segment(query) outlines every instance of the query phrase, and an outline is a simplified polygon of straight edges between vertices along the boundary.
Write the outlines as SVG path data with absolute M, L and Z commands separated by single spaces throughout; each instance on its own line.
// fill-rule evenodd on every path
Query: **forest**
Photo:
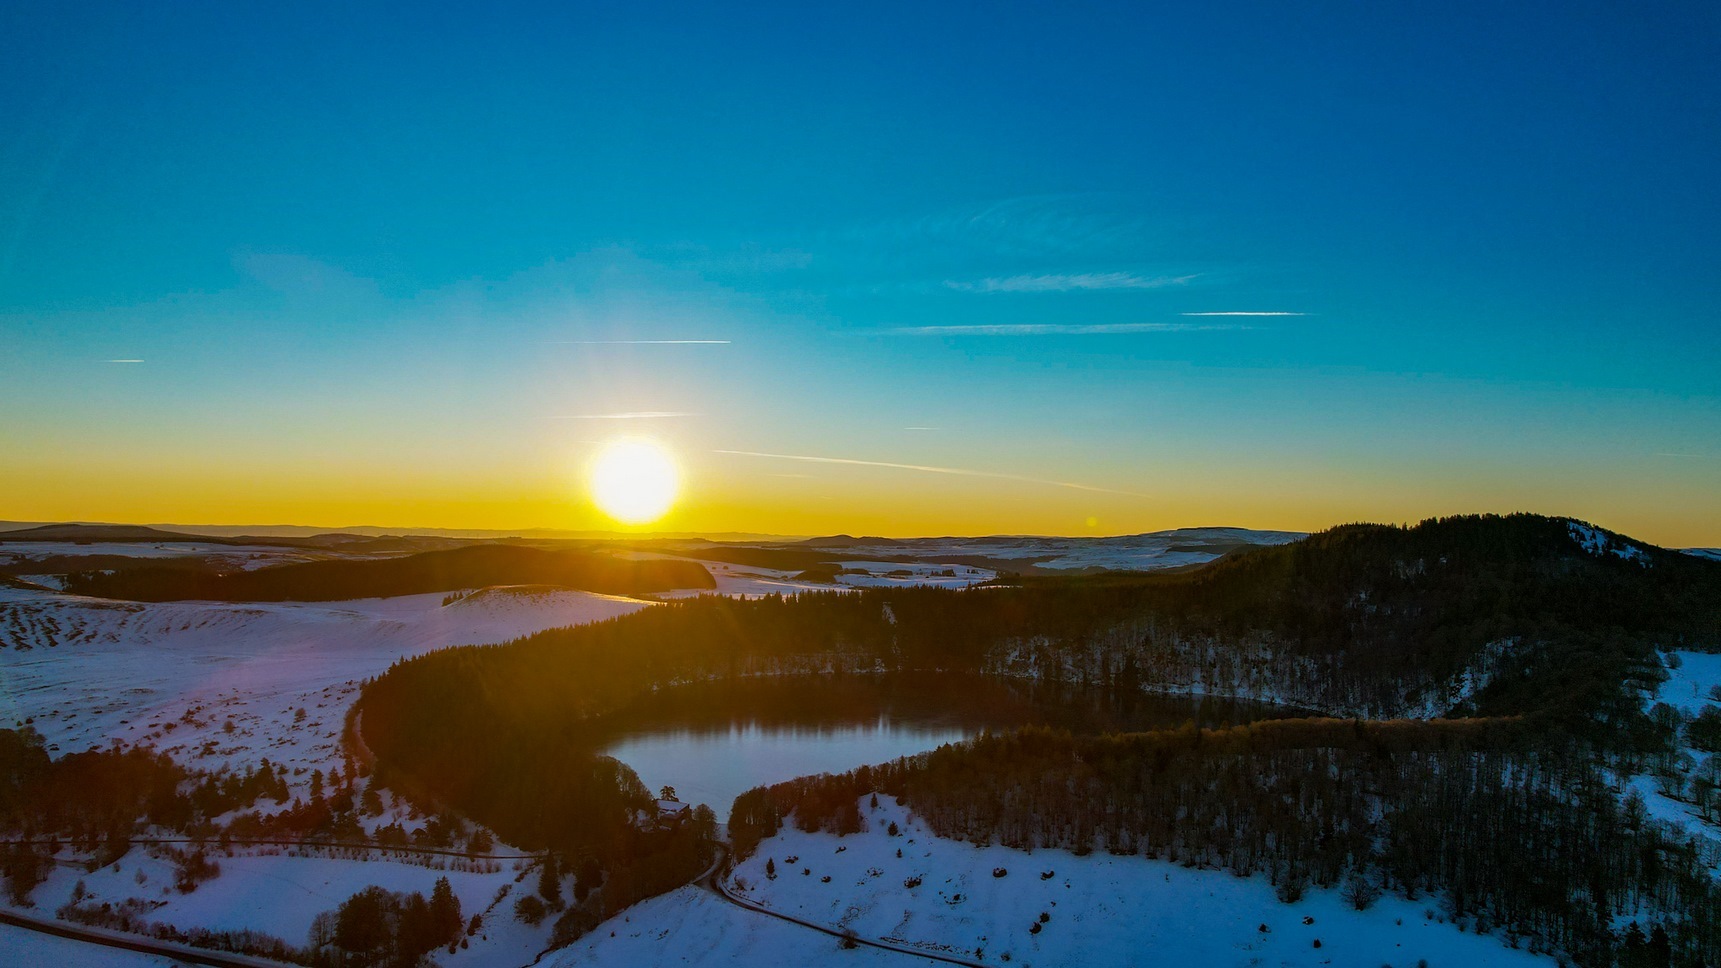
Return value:
M 1546 745 L 1521 719 L 1379 723 L 1350 720 L 1278 720 L 1219 730 L 1184 729 L 1094 737 L 1030 728 L 835 776 L 810 777 L 747 792 L 736 799 L 728 828 L 740 857 L 790 819 L 802 830 L 859 831 L 858 801 L 873 791 L 895 795 L 942 836 L 982 844 L 1131 854 L 1270 878 L 1282 900 L 1295 901 L 1310 887 L 1338 888 L 1360 909 L 1388 890 L 1412 899 L 1428 895 L 1446 918 L 1482 932 L 1499 931 L 1510 945 L 1573 957 L 1581 965 L 1703 965 L 1721 962 L 1721 895 L 1697 843 L 1647 821 L 1641 800 L 1619 800 L 1587 757 Z M 1615 918 L 1641 916 L 1639 904 L 1659 913 L 1650 928 L 1668 946 L 1658 961 L 1641 945 L 1631 950 Z
M 713 588 L 714 581 L 704 567 L 689 561 L 629 559 L 594 553 L 543 550 L 522 545 L 478 545 L 382 559 L 338 559 L 289 564 L 248 571 L 217 572 L 197 560 L 75 572 L 66 577 L 65 588 L 69 593 L 137 601 L 333 601 L 451 591 L 495 585 L 544 584 L 608 594 L 638 595 L 680 588 Z
M 1662 746 L 1640 696 L 1662 676 L 1658 649 L 1721 649 L 1721 564 L 1654 548 L 1551 517 L 1448 517 L 1409 527 L 1346 525 L 1286 546 L 1250 550 L 1188 573 L 1027 579 L 1012 587 L 824 592 L 746 601 L 711 596 L 498 646 L 453 648 L 401 663 L 366 686 L 356 707 L 387 782 L 463 810 L 512 842 L 626 866 L 643 856 L 626 819 L 646 798 L 624 767 L 593 754 L 605 717 L 624 712 L 656 689 L 676 683 L 798 673 L 958 672 L 1126 690 L 1188 689 L 1275 700 L 1337 715 L 1380 747 L 1344 743 L 1178 756 L 1117 740 L 1109 755 L 1123 799 L 1094 790 L 1093 804 L 1117 803 L 1116 813 L 1093 822 L 1069 796 L 1040 799 L 986 785 L 985 772 L 951 766 L 974 785 L 952 799 L 1022 805 L 1006 819 L 951 819 L 949 832 L 1077 847 L 1091 825 L 1112 848 L 1180 850 L 1209 862 L 1268 864 L 1319 883 L 1360 871 L 1398 890 L 1460 889 L 1461 904 L 1544 944 L 1592 953 L 1606 949 L 1599 918 L 1621 889 L 1677 899 L 1678 910 L 1707 910 L 1709 883 L 1672 861 L 1691 853 L 1686 845 L 1620 840 L 1660 873 L 1645 882 L 1632 873 L 1587 886 L 1588 901 L 1568 899 L 1525 915 L 1512 906 L 1556 891 L 1547 884 L 1523 895 L 1516 868 L 1461 860 L 1496 840 L 1462 828 L 1469 811 L 1539 809 L 1536 831 L 1556 831 L 1571 866 L 1608 827 L 1577 828 L 1575 788 L 1604 800 L 1591 773 L 1610 757 L 1643 756 Z M 1384 866 L 1345 831 L 1372 801 L 1396 803 L 1399 818 L 1438 810 L 1439 843 Z M 1166 756 L 1191 766 L 1175 786 L 1180 796 L 1220 805 L 1245 797 L 1260 809 L 1245 827 L 1175 810 L 1140 782 Z M 1400 751 L 1405 717 L 1443 719 L 1436 731 Z M 1684 950 L 1713 951 L 1707 935 L 1673 924 Z M 1554 849 L 1524 832 L 1523 857 Z M 936 806 L 929 794 L 904 787 L 910 801 Z M 1316 767 L 1335 780 L 1332 792 L 1312 780 Z M 1616 551 L 1585 547 L 1599 533 Z M 1058 766 L 1021 754 L 1056 778 Z M 1032 786 L 1032 773 L 996 772 Z M 997 753 L 982 744 L 955 757 Z
M 1439 891 L 1465 917 L 1601 965 L 1617 942 L 1607 918 L 1643 898 L 1667 914 L 1655 927 L 1684 964 L 1716 959 L 1714 887 L 1696 865 L 1694 846 L 1672 840 L 1606 787 L 1604 769 L 1667 756 L 1671 735 L 1704 750 L 1716 744 L 1710 720 L 1674 721 L 1642 700 L 1663 675 L 1659 649 L 1721 650 L 1721 564 L 1605 536 L 1556 519 L 1524 516 L 1445 518 L 1410 527 L 1341 526 L 1288 546 L 1251 550 L 1188 573 L 1026 579 L 1016 586 L 823 592 L 748 600 L 708 596 L 494 646 L 449 648 L 398 664 L 363 688 L 349 720 L 350 740 L 362 738 L 378 782 L 443 814 L 418 836 L 458 845 L 472 819 L 511 843 L 588 872 L 583 895 L 558 912 L 556 937 L 567 941 L 629 904 L 686 882 L 708 863 L 716 819 L 706 810 L 676 828 L 655 824 L 655 799 L 628 767 L 596 752 L 618 722 L 675 707 L 672 686 L 721 679 L 743 699 L 754 676 L 812 675 L 805 701 L 760 715 L 841 714 L 855 682 L 896 678 L 996 704 L 1004 732 L 962 747 L 840 777 L 797 782 L 737 800 L 730 832 L 742 847 L 793 814 L 796 822 L 845 830 L 862 786 L 894 791 L 947 835 L 1020 846 L 1118 850 L 1267 874 L 1290 890 L 1357 880 L 1368 890 Z M 50 760 L 31 731 L 0 731 L 0 827 L 119 851 L 138 824 L 209 833 L 208 818 L 236 810 L 228 836 L 363 837 L 352 763 L 291 805 L 272 770 L 193 776 L 149 750 L 95 751 Z M 604 580 L 687 582 L 680 562 L 626 562 L 517 547 L 481 546 L 379 561 L 313 563 L 227 576 L 283 597 L 441 590 L 500 580 L 570 579 L 589 566 Z M 1133 721 L 1109 700 L 1078 716 L 1052 721 L 1031 713 L 1035 688 L 1122 697 L 1159 689 L 1274 700 L 1298 716 L 1209 731 Z M 5 861 L 9 887 L 26 897 L 46 847 L 10 848 Z M 154 582 L 145 567 L 84 581 Z M 953 681 L 1032 686 L 1011 696 Z

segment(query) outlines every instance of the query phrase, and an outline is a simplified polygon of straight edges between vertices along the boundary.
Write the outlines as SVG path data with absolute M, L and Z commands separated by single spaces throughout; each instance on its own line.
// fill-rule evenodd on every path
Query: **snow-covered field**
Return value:
M 847 570 L 830 583 L 797 579 L 798 571 L 702 561 L 717 583 L 715 589 L 683 589 L 660 593 L 656 597 L 668 599 L 687 598 L 713 594 L 739 598 L 754 598 L 770 595 L 790 595 L 805 591 L 847 591 L 856 589 L 919 586 L 960 588 L 994 579 L 997 573 L 993 570 L 938 562 L 905 563 L 858 560 L 833 562 Z
M 981 847 L 934 837 L 902 806 L 881 795 L 877 809 L 860 802 L 868 830 L 845 838 L 786 828 L 735 869 L 728 882 L 737 893 L 780 913 L 854 932 L 856 936 L 993 964 L 1028 966 L 1181 965 L 1410 966 L 1425 958 L 1430 965 L 1551 965 L 1555 962 L 1509 947 L 1501 937 L 1464 931 L 1439 919 L 1437 902 L 1384 896 L 1366 911 L 1356 911 L 1334 891 L 1312 890 L 1294 905 L 1279 902 L 1267 880 L 1134 857 Z M 857 964 L 913 964 L 907 956 L 868 949 L 838 953 L 836 939 L 731 905 L 700 889 L 686 888 L 631 910 L 626 920 L 614 919 L 547 963 L 554 965 L 805 964 L 854 957 Z M 775 863 L 776 879 L 766 876 L 767 862 Z M 886 832 L 894 820 L 900 836 Z
M 76 966 L 80 968 L 171 968 L 187 964 L 171 958 L 128 951 L 76 940 L 61 938 L 0 923 L 0 966 Z
M 32 723 L 57 755 L 113 742 L 150 744 L 194 768 L 255 765 L 265 758 L 288 767 L 292 784 L 308 783 L 308 772 L 340 763 L 339 736 L 350 700 L 362 680 L 382 673 L 393 661 L 448 645 L 498 643 L 549 628 L 600 620 L 650 606 L 638 600 L 533 586 L 486 588 L 444 606 L 442 594 L 328 603 L 129 603 L 0 587 L 0 724 Z
M 913 968 L 937 964 L 899 953 L 864 947 L 843 951 L 836 938 L 737 907 L 701 887 L 687 886 L 636 905 L 621 917 L 610 919 L 574 945 L 549 954 L 541 964 L 547 968 L 574 968 L 578 966 L 613 966 L 620 968 L 681 965 L 771 967 L 779 968 L 832 964 L 853 968 Z
M 295 795 L 307 794 L 313 770 L 328 772 L 341 764 L 340 731 L 357 685 L 398 659 L 448 645 L 502 642 L 548 628 L 597 621 L 651 606 L 638 600 L 536 586 L 505 586 L 472 591 L 446 604 L 444 594 L 329 603 L 127 603 L 0 587 L 0 723 L 31 722 L 59 754 L 114 742 L 151 745 L 196 769 L 255 766 L 267 758 L 282 770 Z M 529 929 L 512 918 L 512 897 L 491 907 L 519 873 L 514 860 L 493 861 L 477 869 L 460 860 L 432 859 L 429 866 L 372 853 L 372 861 L 291 854 L 266 846 L 215 857 L 222 874 L 188 895 L 172 889 L 171 861 L 136 848 L 116 866 L 92 872 L 62 866 L 33 895 L 40 915 L 68 902 L 78 881 L 96 901 L 140 898 L 160 906 L 143 916 L 182 928 L 253 929 L 302 945 L 313 918 L 368 885 L 429 894 L 437 877 L 448 876 L 467 916 L 488 911 L 483 932 L 463 952 L 438 958 L 443 965 L 525 965 L 547 944 L 548 924 Z M 60 944 L 104 958 L 108 950 L 26 934 L 44 952 Z M 114 951 L 116 967 L 168 963 Z M 371 823 L 406 819 L 398 806 Z M 10 961 L 10 949 L 0 949 L 0 965 L 40 963 Z
M 491 861 L 485 870 L 462 870 L 459 859 L 433 858 L 430 866 L 373 855 L 369 861 L 297 855 L 279 848 L 242 850 L 237 857 L 213 853 L 222 875 L 186 895 L 174 889 L 173 864 L 139 847 L 113 865 L 93 872 L 62 865 L 36 890 L 37 916 L 46 916 L 72 898 L 76 885 L 83 884 L 87 904 L 120 903 L 136 898 L 154 906 L 140 917 L 182 928 L 197 926 L 219 931 L 253 930 L 269 934 L 297 946 L 304 945 L 313 919 L 371 884 L 396 892 L 430 895 L 438 878 L 447 877 L 467 920 L 479 913 L 483 919 L 479 935 L 470 939 L 468 948 L 452 956 L 442 951 L 436 959 L 443 965 L 526 965 L 547 945 L 548 924 L 530 928 L 513 919 L 512 904 L 520 891 L 530 892 L 536 884 L 535 868 L 520 860 Z M 9 964 L 0 950 L 0 964 Z
M 1689 715 L 1696 715 L 1705 708 L 1721 705 L 1721 701 L 1711 698 L 1712 691 L 1721 686 L 1721 654 L 1687 652 L 1669 653 L 1677 656 L 1678 668 L 1668 668 L 1669 679 L 1661 685 L 1657 699 L 1671 705 Z

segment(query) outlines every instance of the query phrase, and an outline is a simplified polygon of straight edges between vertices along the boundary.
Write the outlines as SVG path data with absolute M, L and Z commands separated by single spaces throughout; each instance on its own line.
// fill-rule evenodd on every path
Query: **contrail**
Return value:
M 1080 483 L 1038 478 L 1013 474 L 936 466 L 805 455 L 793 455 L 718 449 L 712 452 L 720 454 L 761 458 L 856 466 L 866 466 L 915 471 L 919 472 L 1007 480 L 1073 489 L 1090 492 L 1115 494 L 1143 498 L 1150 496 L 1142 493 L 1094 486 Z
M 1030 323 L 1014 324 L 937 325 L 902 327 L 875 331 L 883 335 L 937 337 L 963 337 L 1074 336 L 1204 332 L 1244 330 L 1250 327 L 1232 324 L 1151 323 L 1077 324 Z
M 546 345 L 727 345 L 733 341 L 726 339 L 619 339 L 617 340 L 564 340 L 546 341 Z
M 1276 311 L 1224 311 L 1220 312 L 1186 312 L 1179 314 L 1188 317 L 1231 317 L 1235 316 L 1252 317 L 1272 317 L 1305 316 L 1310 314 L 1302 312 Z

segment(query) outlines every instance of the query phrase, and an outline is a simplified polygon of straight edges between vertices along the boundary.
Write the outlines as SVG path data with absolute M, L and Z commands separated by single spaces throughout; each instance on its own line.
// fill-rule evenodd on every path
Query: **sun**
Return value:
M 619 522 L 631 525 L 645 524 L 659 519 L 670 509 L 679 491 L 680 475 L 674 459 L 668 450 L 652 440 L 630 438 L 613 441 L 605 445 L 592 462 L 590 476 L 590 489 L 593 500 L 603 512 Z

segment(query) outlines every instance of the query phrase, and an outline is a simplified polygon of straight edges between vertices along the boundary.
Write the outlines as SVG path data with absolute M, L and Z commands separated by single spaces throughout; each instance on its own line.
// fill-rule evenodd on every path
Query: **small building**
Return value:
M 691 808 L 689 804 L 674 799 L 660 799 L 655 802 L 655 816 L 640 810 L 635 817 L 635 826 L 643 831 L 664 832 L 679 829 L 691 816 Z

